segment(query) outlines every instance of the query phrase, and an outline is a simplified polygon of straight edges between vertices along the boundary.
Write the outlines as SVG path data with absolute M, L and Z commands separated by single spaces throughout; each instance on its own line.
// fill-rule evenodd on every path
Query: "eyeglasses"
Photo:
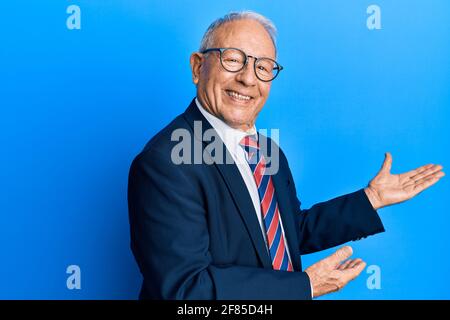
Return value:
M 220 60 L 222 67 L 226 70 L 230 72 L 236 73 L 242 70 L 246 66 L 248 62 L 248 58 L 254 58 L 254 71 L 258 79 L 264 82 L 269 82 L 275 79 L 279 73 L 283 68 L 279 63 L 272 59 L 263 57 L 259 58 L 249 55 L 237 48 L 211 48 L 201 51 L 202 55 L 203 54 L 214 51 L 220 51 Z

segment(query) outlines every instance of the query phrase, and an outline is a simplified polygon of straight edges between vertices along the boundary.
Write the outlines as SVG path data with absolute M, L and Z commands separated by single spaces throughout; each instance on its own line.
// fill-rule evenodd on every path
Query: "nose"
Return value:
M 249 87 L 254 86 L 256 85 L 258 80 L 255 73 L 254 68 L 254 60 L 249 60 L 252 59 L 256 59 L 252 57 L 248 57 L 247 63 L 246 64 L 243 69 L 236 74 L 236 80 L 241 83 L 245 86 Z

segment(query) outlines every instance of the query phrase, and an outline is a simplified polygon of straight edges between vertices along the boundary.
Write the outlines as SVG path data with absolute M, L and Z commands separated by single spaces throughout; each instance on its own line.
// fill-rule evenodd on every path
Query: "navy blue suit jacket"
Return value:
M 363 189 L 316 205 L 306 210 L 301 210 L 294 183 L 285 155 L 280 149 L 279 172 L 272 177 L 275 188 L 286 237 L 295 273 L 273 270 L 260 227 L 248 190 L 235 164 L 174 164 L 171 160 L 172 148 L 180 141 L 171 141 L 172 132 L 177 129 L 184 129 L 191 133 L 193 144 L 202 138 L 194 135 L 194 121 L 201 121 L 203 130 L 210 129 L 210 125 L 192 101 L 187 110 L 151 139 L 144 149 L 133 161 L 130 169 L 128 191 L 129 216 L 131 231 L 131 247 L 144 279 L 139 298 L 162 299 L 311 299 L 310 283 L 307 274 L 302 269 L 300 255 L 326 249 L 353 240 L 384 231 L 380 218 L 372 207 Z

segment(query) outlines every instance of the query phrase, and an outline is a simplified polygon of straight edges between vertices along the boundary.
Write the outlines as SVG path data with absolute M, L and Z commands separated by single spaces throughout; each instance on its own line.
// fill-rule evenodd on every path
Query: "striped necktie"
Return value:
M 240 144 L 247 153 L 247 160 L 252 171 L 258 190 L 261 206 L 261 212 L 263 216 L 269 251 L 271 257 L 273 270 L 294 271 L 286 249 L 285 242 L 280 221 L 280 215 L 274 187 L 271 175 L 266 174 L 266 163 L 262 154 L 260 154 L 256 135 L 245 136 L 241 141 Z

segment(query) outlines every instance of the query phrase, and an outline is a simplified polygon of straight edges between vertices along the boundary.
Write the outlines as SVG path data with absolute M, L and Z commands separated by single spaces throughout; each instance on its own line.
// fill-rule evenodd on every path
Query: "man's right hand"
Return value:
M 347 259 L 352 255 L 353 251 L 350 246 L 346 246 L 339 249 L 334 253 L 326 258 L 312 265 L 304 271 L 308 274 L 312 286 L 314 297 L 316 297 L 340 290 L 349 282 L 357 277 L 362 272 L 366 265 L 367 264 L 360 259 Z

